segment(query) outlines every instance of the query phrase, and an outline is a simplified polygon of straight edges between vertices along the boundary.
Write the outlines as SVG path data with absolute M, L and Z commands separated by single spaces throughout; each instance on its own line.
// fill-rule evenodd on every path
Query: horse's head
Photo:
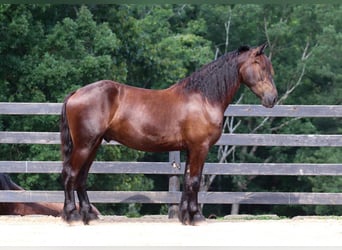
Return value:
M 262 101 L 262 105 L 269 108 L 274 106 L 277 100 L 278 94 L 273 79 L 274 71 L 271 63 L 268 57 L 263 53 L 265 48 L 266 48 L 267 44 L 265 44 L 255 48 L 249 48 L 245 46 L 239 49 L 239 61 L 240 63 L 239 72 L 241 79 Z
M 22 188 L 12 181 L 8 174 L 0 173 L 0 190 L 22 190 Z

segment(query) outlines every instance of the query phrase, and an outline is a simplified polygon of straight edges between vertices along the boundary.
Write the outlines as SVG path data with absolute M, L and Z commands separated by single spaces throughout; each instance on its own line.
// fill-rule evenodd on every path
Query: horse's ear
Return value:
M 263 44 L 257 47 L 257 51 L 256 56 L 263 54 L 265 49 L 267 48 L 268 44 L 266 43 Z
M 240 54 L 246 51 L 249 51 L 250 49 L 251 48 L 247 45 L 242 45 L 244 46 L 240 46 L 238 49 L 238 53 Z

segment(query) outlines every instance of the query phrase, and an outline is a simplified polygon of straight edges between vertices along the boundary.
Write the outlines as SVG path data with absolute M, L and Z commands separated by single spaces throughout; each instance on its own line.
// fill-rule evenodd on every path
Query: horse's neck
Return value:
M 222 102 L 222 106 L 223 112 L 224 112 L 231 103 L 232 103 L 233 99 L 241 84 L 240 80 L 233 84 L 235 85 L 230 86 L 230 88 L 229 88 L 227 93 L 226 94 L 225 102 L 223 104 Z
M 225 85 L 226 93 L 223 93 L 222 104 L 221 102 L 223 112 L 224 112 L 232 101 L 241 84 L 241 80 L 238 71 L 239 73 L 239 67 L 236 58 L 230 56 L 230 54 L 227 54 L 223 56 L 224 60 L 224 64 L 220 67 L 218 69 L 214 74 L 218 74 L 223 76 L 223 79 L 221 76 L 221 81 L 223 80 Z
M 223 113 L 233 99 L 234 96 L 240 86 L 240 78 L 238 72 L 238 67 L 237 60 L 234 56 L 230 54 L 226 54 L 218 59 L 204 66 L 199 70 L 190 75 L 171 87 L 172 88 L 181 88 L 183 93 L 191 93 L 196 92 L 201 94 L 211 104 L 216 106 L 220 106 Z
M 228 106 L 232 101 L 241 84 L 241 80 L 238 73 L 238 69 L 236 65 L 234 64 L 237 62 L 231 61 L 230 60 L 225 62 L 225 65 L 221 66 L 216 72 L 213 72 L 213 75 L 216 74 L 220 76 L 218 80 L 216 77 L 216 81 L 220 80 L 221 82 L 216 86 L 221 86 L 220 89 L 222 91 L 220 100 L 220 104 L 223 112 L 227 109 Z M 215 76 L 212 76 L 212 79 L 215 79 Z

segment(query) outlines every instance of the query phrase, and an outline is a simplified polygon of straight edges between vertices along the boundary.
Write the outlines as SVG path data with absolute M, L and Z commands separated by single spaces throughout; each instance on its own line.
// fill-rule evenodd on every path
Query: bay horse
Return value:
M 0 215 L 35 215 L 33 214 L 49 215 L 57 217 L 60 216 L 63 208 L 63 205 L 60 203 L 25 203 L 17 202 L 9 203 L 0 203 Z M 23 191 L 24 189 L 17 184 L 11 180 L 10 176 L 6 174 L 0 173 L 0 190 L 14 190 Z
M 162 152 L 178 150 L 185 150 L 187 157 L 185 170 L 184 187 L 180 202 L 179 219 L 183 224 L 193 225 L 205 219 L 199 208 L 198 201 L 198 195 L 203 166 L 209 149 L 220 138 L 225 111 L 242 82 L 250 88 L 261 100 L 263 107 L 273 107 L 277 99 L 277 91 L 273 79 L 274 71 L 269 59 L 264 53 L 264 49 L 268 45 L 264 44 L 253 48 L 243 46 L 218 58 L 167 89 L 159 90 L 152 90 L 134 87 L 108 80 L 102 80 L 85 86 L 69 94 L 64 101 L 61 114 L 61 148 L 63 160 L 62 176 L 64 186 L 65 200 L 62 218 L 68 222 L 75 220 L 83 220 L 83 224 L 88 224 L 90 220 L 97 219 L 90 205 L 86 189 L 86 181 L 89 170 L 98 149 L 103 139 L 107 141 L 114 140 L 133 149 L 152 152 Z M 76 210 L 74 190 L 79 197 L 80 211 Z
M 47 215 L 57 217 L 61 216 L 63 208 L 63 203 L 57 202 L 59 203 L 43 202 L 32 202 L 28 203 L 18 202 L 0 202 L 0 215 L 19 215 L 23 216 L 28 215 Z M 26 191 L 24 189 L 13 181 L 8 174 L 0 173 L 0 190 L 9 190 Z M 100 213 L 96 207 L 92 205 L 92 209 L 95 214 L 100 215 Z

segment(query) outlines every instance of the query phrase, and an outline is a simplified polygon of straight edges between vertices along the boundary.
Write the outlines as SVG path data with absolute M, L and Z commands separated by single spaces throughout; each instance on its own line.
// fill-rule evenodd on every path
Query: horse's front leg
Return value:
M 185 170 L 184 179 L 184 184 L 183 191 L 180 203 L 179 219 L 183 224 L 188 225 L 195 225 L 205 220 L 204 216 L 202 215 L 201 210 L 198 203 L 198 194 L 200 187 L 202 172 L 204 164 L 208 151 L 207 149 L 200 149 L 202 150 L 189 151 Z

